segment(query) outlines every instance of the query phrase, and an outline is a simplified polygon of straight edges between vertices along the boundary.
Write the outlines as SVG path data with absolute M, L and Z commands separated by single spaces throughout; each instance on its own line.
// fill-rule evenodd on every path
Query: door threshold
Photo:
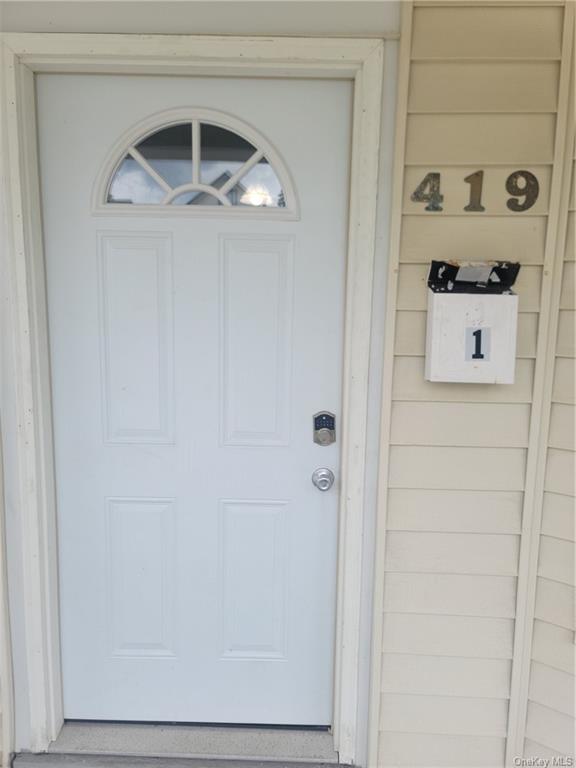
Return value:
M 70 721 L 65 723 L 57 739 L 49 747 L 48 753 L 63 755 L 81 755 L 200 759 L 250 761 L 271 761 L 289 763 L 338 763 L 338 755 L 334 750 L 332 733 L 326 730 L 271 727 L 242 727 L 190 725 L 171 724 L 79 722 Z

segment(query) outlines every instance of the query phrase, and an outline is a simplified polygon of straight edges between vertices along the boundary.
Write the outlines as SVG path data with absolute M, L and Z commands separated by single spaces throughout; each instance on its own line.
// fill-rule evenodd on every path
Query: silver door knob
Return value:
M 333 485 L 335 477 L 332 471 L 326 468 L 317 468 L 312 475 L 312 481 L 315 487 L 322 491 L 328 491 Z

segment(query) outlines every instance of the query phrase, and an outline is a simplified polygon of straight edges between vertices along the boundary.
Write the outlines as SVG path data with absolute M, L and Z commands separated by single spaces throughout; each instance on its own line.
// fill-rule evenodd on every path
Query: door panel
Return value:
M 62 653 L 65 718 L 87 719 L 328 725 L 332 714 L 338 488 L 322 493 L 311 484 L 312 470 L 326 465 L 338 476 L 340 445 L 321 446 L 313 442 L 312 415 L 322 409 L 335 412 L 339 437 L 351 99 L 351 85 L 347 82 L 208 78 L 39 75 L 38 80 L 39 135 L 49 316 L 58 503 Z M 293 180 L 301 208 L 297 220 L 247 215 L 164 215 L 161 208 L 145 213 L 92 212 L 92 190 L 110 148 L 132 126 L 159 111 L 182 107 L 222 110 L 257 129 L 283 158 Z

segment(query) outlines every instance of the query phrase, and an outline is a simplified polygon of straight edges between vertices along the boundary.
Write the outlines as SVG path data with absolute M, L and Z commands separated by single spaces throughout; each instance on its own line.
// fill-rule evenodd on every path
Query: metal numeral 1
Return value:
M 464 181 L 470 184 L 470 193 L 469 204 L 463 210 L 470 212 L 481 212 L 485 211 L 485 207 L 481 203 L 484 171 L 480 170 L 464 178 Z

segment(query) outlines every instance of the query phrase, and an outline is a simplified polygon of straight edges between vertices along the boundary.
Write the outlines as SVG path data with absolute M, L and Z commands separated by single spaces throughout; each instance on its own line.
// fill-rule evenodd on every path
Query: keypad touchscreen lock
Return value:
M 314 442 L 320 445 L 325 446 L 330 445 L 336 441 L 335 422 L 335 415 L 327 411 L 316 413 L 313 417 L 313 430 Z

